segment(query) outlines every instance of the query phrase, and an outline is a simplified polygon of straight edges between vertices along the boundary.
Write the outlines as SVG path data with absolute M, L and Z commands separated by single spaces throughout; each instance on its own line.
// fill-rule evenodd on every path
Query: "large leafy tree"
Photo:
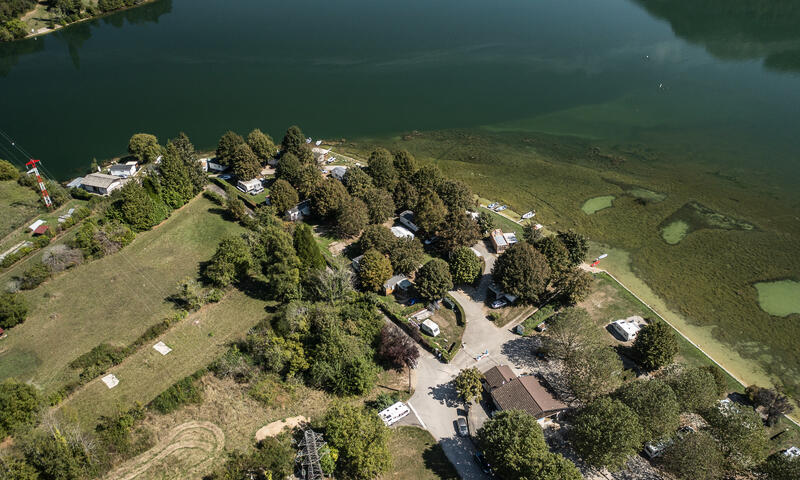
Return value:
M 417 162 L 414 156 L 406 150 L 400 150 L 394 153 L 394 158 L 393 163 L 399 178 L 411 178 L 418 168 Z
M 372 360 L 374 351 L 365 344 L 361 338 L 343 332 L 336 327 L 327 329 L 321 337 L 313 353 L 313 362 L 310 372 L 313 383 L 337 395 L 362 395 L 368 392 L 374 387 L 377 375 L 377 368 Z
M 483 236 L 488 235 L 495 227 L 494 221 L 494 217 L 489 212 L 485 211 L 480 211 L 477 221 L 478 226 L 480 231 Z
M 501 255 L 496 261 L 492 272 L 494 280 L 504 291 L 520 298 L 523 302 L 534 303 L 539 302 L 546 291 L 551 274 L 550 268 L 545 257 L 527 242 L 520 242 L 513 245 Z
M 480 400 L 482 393 L 482 383 L 483 375 L 476 367 L 469 367 L 461 370 L 455 378 L 454 383 L 457 392 L 462 401 L 467 405 Z
M 415 224 L 427 234 L 432 235 L 436 233 L 444 221 L 447 214 L 447 209 L 439 197 L 435 192 L 430 191 L 424 194 L 420 199 L 416 206 L 414 220 Z
M 314 163 L 314 157 L 310 147 L 306 142 L 306 137 L 298 126 L 292 126 L 287 129 L 287 131 L 281 143 L 281 149 L 283 154 L 289 153 L 293 155 L 303 164 L 309 165 Z
M 556 237 L 552 236 L 541 238 L 534 247 L 546 257 L 551 270 L 551 274 L 554 281 L 558 281 L 569 273 L 572 267 L 569 256 L 569 252 L 560 240 Z
M 128 181 L 120 191 L 117 205 L 122 220 L 132 228 L 137 231 L 144 231 L 150 229 L 160 221 L 165 215 L 158 203 L 145 189 L 142 185 L 135 181 Z
M 376 478 L 388 470 L 391 465 L 391 456 L 388 446 L 389 431 L 377 415 L 355 406 L 338 403 L 332 406 L 327 413 L 325 419 L 326 428 L 325 437 L 331 446 L 337 449 L 339 453 L 337 464 L 337 470 L 342 478 L 350 478 L 356 480 L 366 480 Z
M 314 272 L 325 268 L 326 264 L 324 259 L 315 240 L 310 226 L 304 223 L 300 223 L 295 230 L 294 235 L 294 246 L 298 257 L 303 265 L 303 273 Z
M 522 480 L 581 480 L 584 478 L 574 463 L 561 455 L 555 453 L 545 452 L 527 460 L 522 466 L 519 479 Z
M 236 281 L 239 281 L 245 278 L 253 262 L 250 247 L 242 237 L 236 236 L 227 236 L 221 240 L 204 273 L 205 277 L 214 285 L 218 287 L 225 287 Z
M 294 186 L 296 186 L 299 179 L 302 168 L 301 163 L 295 155 L 286 153 L 282 155 L 278 163 L 276 170 L 276 177 L 284 180 Z
M 398 274 L 410 275 L 417 270 L 424 260 L 424 250 L 421 242 L 416 238 L 411 239 L 397 239 L 393 244 L 389 252 L 389 256 L 394 272 Z
M 584 402 L 589 402 L 600 396 L 611 392 L 621 383 L 622 362 L 614 349 L 608 346 L 601 346 L 593 349 L 579 351 L 576 355 L 571 356 L 565 363 L 565 372 L 568 384 L 576 398 Z
M 364 254 L 359 266 L 359 270 L 358 274 L 361 285 L 366 291 L 379 291 L 383 285 L 392 275 L 392 267 L 389 258 L 385 255 L 374 249 L 369 249 Z
M 0 294 L 0 328 L 7 329 L 24 322 L 28 313 L 28 307 L 27 303 L 23 297 L 17 293 L 4 292 Z
M 752 408 L 730 404 L 730 405 L 707 409 L 703 414 L 704 419 L 708 422 L 710 433 L 719 443 L 722 452 L 726 460 L 726 464 L 730 470 L 743 472 L 756 466 L 765 460 L 769 452 L 769 442 L 760 416 Z
M 757 472 L 764 476 L 767 480 L 795 480 L 800 478 L 800 460 L 786 456 L 781 451 L 768 457 L 766 461 L 757 468 Z
M 260 129 L 255 129 L 249 133 L 247 139 L 247 143 L 260 161 L 265 162 L 274 157 L 277 153 L 277 149 L 272 138 L 268 135 L 263 133 Z
M 40 407 L 42 406 L 42 401 L 38 393 L 34 387 L 17 381 L 13 379 L 8 379 L 0 383 L 0 438 L 4 438 L 9 435 L 20 429 L 27 428 L 33 426 L 36 421 Z
M 781 416 L 792 412 L 794 408 L 786 395 L 780 391 L 775 389 L 759 387 L 754 385 L 747 387 L 746 392 L 755 406 L 762 409 L 767 416 L 766 422 L 768 426 L 773 426 L 777 423 Z
M 369 222 L 373 224 L 381 224 L 387 221 L 394 214 L 395 208 L 394 201 L 392 195 L 384 189 L 376 188 L 372 188 L 365 192 L 362 199 L 367 206 L 369 214 Z
M 337 212 L 335 229 L 338 235 L 343 238 L 351 238 L 357 236 L 365 228 L 368 223 L 369 217 L 367 206 L 361 199 L 351 197 L 350 199 L 344 201 L 342 205 Z
M 234 174 L 241 180 L 250 180 L 258 176 L 261 171 L 261 165 L 257 156 L 245 142 L 236 146 L 233 151 L 230 161 Z
M 370 249 L 373 248 L 384 254 L 389 254 L 393 249 L 398 239 L 394 235 L 390 229 L 383 225 L 373 224 L 365 227 L 359 239 L 358 246 L 361 252 L 365 252 Z
M 314 165 L 308 164 L 301 167 L 298 172 L 296 181 L 292 184 L 297 190 L 300 195 L 304 198 L 308 198 L 311 194 L 322 182 L 323 178 L 319 169 Z
M 674 393 L 670 387 L 662 381 L 657 379 L 639 380 L 625 384 L 615 391 L 613 396 L 633 410 L 643 428 L 645 441 L 664 439 L 670 437 L 678 427 L 680 411 L 680 406 Z
M 469 209 L 474 208 L 476 203 L 472 192 L 468 186 L 462 182 L 455 180 L 444 180 L 438 187 L 437 192 L 444 203 L 451 212 L 455 212 L 463 215 Z
M 384 189 L 392 192 L 398 180 L 398 178 L 393 162 L 393 158 L 390 152 L 383 148 L 376 148 L 370 155 L 368 161 L 367 173 L 372 177 L 372 180 L 376 187 Z
M 147 163 L 154 162 L 162 152 L 162 148 L 159 144 L 156 136 L 149 134 L 139 133 L 132 136 L 129 141 L 128 152 L 132 155 L 137 158 L 138 162 L 143 163 Z
M 323 218 L 328 218 L 336 214 L 344 202 L 350 198 L 346 189 L 338 180 L 329 177 L 321 182 L 310 195 L 312 208 L 315 214 Z
M 718 443 L 708 432 L 701 431 L 691 433 L 675 440 L 667 448 L 659 459 L 660 465 L 667 471 L 682 480 L 715 480 L 721 477 L 725 472 L 724 459 Z
M 440 237 L 439 247 L 445 252 L 449 253 L 454 251 L 460 247 L 468 247 L 474 245 L 481 238 L 478 225 L 468 216 L 463 211 L 455 210 L 451 210 L 446 217 L 444 223 L 439 229 L 438 233 Z
M 349 167 L 346 171 L 342 180 L 348 191 L 352 195 L 359 198 L 363 198 L 367 192 L 374 188 L 372 178 L 362 169 L 358 167 Z
M 672 328 L 663 321 L 658 320 L 650 323 L 640 330 L 637 336 L 632 347 L 642 367 L 648 370 L 656 370 L 671 363 L 674 359 L 678 352 L 679 348 L 676 336 Z
M 288 181 L 281 179 L 277 179 L 272 185 L 270 189 L 270 201 L 275 210 L 278 214 L 282 214 L 297 204 L 299 200 L 299 197 L 297 192 Z
M 240 145 L 245 144 L 244 138 L 232 131 L 228 131 L 223 134 L 218 143 L 216 151 L 216 162 L 222 165 L 231 165 L 235 150 Z
M 714 405 L 718 397 L 716 391 L 716 386 L 712 376 L 706 369 L 695 367 L 690 368 L 685 368 L 667 378 L 667 382 L 675 393 L 683 412 L 701 412 Z
M 383 325 L 381 332 L 378 353 L 381 357 L 387 360 L 398 372 L 402 372 L 403 369 L 407 369 L 409 382 L 408 391 L 411 392 L 411 369 L 416 367 L 420 354 L 416 343 L 406 334 L 393 324 L 389 323 Z
M 628 407 L 621 402 L 607 397 L 601 397 L 579 411 L 575 419 L 574 426 L 571 433 L 572 443 L 581 458 L 591 465 L 598 467 L 607 467 L 611 469 L 619 469 L 625 464 L 629 456 L 634 455 L 642 445 L 644 433 L 635 413 Z
M 452 279 L 455 284 L 471 284 L 476 281 L 482 272 L 482 263 L 480 259 L 471 248 L 465 246 L 457 248 L 450 254 L 449 263 Z
M 411 183 L 420 191 L 434 191 L 438 190 L 439 186 L 444 182 L 445 178 L 439 167 L 430 163 L 429 165 L 425 165 L 418 169 L 411 178 Z
M 543 347 L 549 356 L 563 361 L 567 361 L 582 351 L 593 350 L 600 345 L 600 333 L 586 310 L 578 307 L 571 307 L 562 310 L 548 321 L 548 327 L 543 336 Z
M 558 231 L 558 237 L 567 249 L 569 252 L 569 258 L 573 266 L 577 266 L 584 261 L 588 252 L 588 239 L 584 236 L 571 230 L 567 231 Z
M 20 171 L 14 165 L 9 162 L 5 160 L 0 159 L 0 181 L 11 180 L 15 180 L 20 176 Z
M 447 292 L 453 288 L 453 284 L 452 279 L 447 262 L 441 259 L 435 258 L 426 263 L 417 273 L 416 278 L 417 291 L 422 298 L 427 300 L 434 301 L 442 299 Z
M 292 473 L 294 462 L 295 453 L 288 439 L 280 439 L 272 437 L 268 437 L 257 444 L 255 449 L 248 453 L 244 453 L 236 451 L 229 453 L 225 462 L 219 469 L 209 476 L 203 478 L 207 480 L 258 479 L 275 479 L 288 478 Z
M 567 305 L 574 305 L 588 297 L 592 290 L 592 278 L 591 274 L 579 268 L 572 268 L 569 272 L 557 281 L 555 285 L 560 294 L 560 301 Z
M 415 209 L 419 200 L 419 193 L 416 187 L 406 180 L 402 178 L 397 184 L 393 192 L 393 195 L 396 207 L 398 211 L 411 210 Z

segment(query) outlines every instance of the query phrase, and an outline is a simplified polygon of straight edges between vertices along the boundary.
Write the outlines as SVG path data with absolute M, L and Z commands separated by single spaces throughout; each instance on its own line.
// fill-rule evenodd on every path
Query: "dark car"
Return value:
M 482 452 L 478 452 L 474 454 L 474 456 L 476 462 L 484 473 L 489 474 L 491 473 L 491 467 Z
M 466 419 L 463 417 L 458 417 L 457 422 L 458 434 L 461 436 L 468 436 L 469 434 L 468 425 Z

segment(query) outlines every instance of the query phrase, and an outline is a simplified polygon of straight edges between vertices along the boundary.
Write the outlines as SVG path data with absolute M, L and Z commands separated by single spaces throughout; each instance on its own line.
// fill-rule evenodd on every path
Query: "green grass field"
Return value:
M 32 189 L 21 186 L 15 181 L 8 180 L 6 181 L 0 181 L 0 207 L 4 213 L 0 217 L 0 240 L 5 244 L 4 238 L 16 229 L 25 225 L 27 221 L 39 213 L 43 211 L 40 207 L 40 198 Z M 5 250 L 0 248 L 0 253 Z
M 379 477 L 382 480 L 398 479 L 431 480 L 454 480 L 460 477 L 440 446 L 429 432 L 420 428 L 408 426 L 403 426 L 392 429 L 389 441 L 389 448 L 393 456 L 393 466 L 392 471 Z
M 66 365 L 77 357 L 103 342 L 125 346 L 175 309 L 164 299 L 175 292 L 178 282 L 188 277 L 197 277 L 200 262 L 209 260 L 221 236 L 243 230 L 237 224 L 223 220 L 221 215 L 208 211 L 216 207 L 209 201 L 199 196 L 153 230 L 139 234 L 133 243 L 116 254 L 88 263 L 56 276 L 34 290 L 22 293 L 30 305 L 30 312 L 25 323 L 10 330 L 0 345 L 0 379 L 12 377 L 37 385 L 47 393 L 76 378 L 78 373 Z M 13 269 L 0 277 L 4 283 L 14 273 Z
M 592 250 L 591 256 L 608 250 L 619 256 L 619 270 L 610 270 L 620 279 L 746 383 L 781 384 L 794 399 L 800 398 L 800 315 L 772 316 L 760 309 L 754 283 L 797 278 L 800 271 L 800 224 L 797 220 L 798 197 L 795 190 L 780 187 L 764 176 L 741 169 L 725 168 L 726 158 L 712 156 L 714 151 L 687 153 L 682 143 L 647 145 L 604 142 L 594 135 L 570 136 L 536 133 L 542 124 L 495 129 L 425 132 L 420 135 L 371 140 L 350 144 L 346 150 L 362 157 L 375 146 L 409 150 L 422 163 L 436 163 L 448 177 L 465 181 L 477 195 L 507 204 L 513 211 L 537 210 L 536 221 L 553 230 L 576 229 L 606 248 Z M 661 235 L 664 220 L 684 220 L 694 229 L 672 246 Z M 752 225 L 750 230 L 695 221 L 687 204 L 708 218 L 734 219 L 737 225 Z M 589 198 L 614 196 L 613 206 L 588 215 L 580 209 Z M 610 257 L 602 266 L 616 262 Z

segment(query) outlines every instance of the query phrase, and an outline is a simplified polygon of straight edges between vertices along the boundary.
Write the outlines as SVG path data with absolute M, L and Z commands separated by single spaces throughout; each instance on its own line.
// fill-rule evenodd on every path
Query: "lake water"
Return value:
M 256 126 L 278 138 L 289 124 L 297 123 L 312 137 L 347 138 L 388 136 L 412 130 L 482 127 L 520 128 L 599 139 L 678 147 L 695 159 L 727 169 L 750 169 L 785 183 L 800 179 L 800 144 L 797 140 L 800 100 L 800 5 L 794 0 L 755 2 L 744 0 L 715 1 L 607 0 L 417 0 L 385 1 L 161 0 L 149 5 L 77 25 L 43 37 L 0 46 L 0 128 L 45 163 L 46 171 L 63 179 L 82 172 L 94 157 L 102 159 L 123 153 L 132 132 L 151 132 L 163 140 L 184 130 L 199 147 L 211 147 L 227 128 L 245 133 Z M 5 141 L 0 141 L 0 156 L 21 160 Z

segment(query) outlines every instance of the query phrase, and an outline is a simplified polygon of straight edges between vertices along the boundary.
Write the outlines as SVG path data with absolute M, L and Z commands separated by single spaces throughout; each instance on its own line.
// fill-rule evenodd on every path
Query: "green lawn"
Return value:
M 0 207 L 3 213 L 0 217 L 0 240 L 4 246 L 7 243 L 5 237 L 18 228 L 26 225 L 28 221 L 39 213 L 44 211 L 40 206 L 40 197 L 30 188 L 21 186 L 15 181 L 8 180 L 6 181 L 0 181 Z M 6 249 L 1 249 L 1 253 Z
M 23 241 L 32 240 L 32 233 L 26 226 L 36 220 L 44 220 L 51 229 L 55 229 L 59 225 L 58 221 L 58 217 L 67 213 L 72 208 L 78 208 L 87 204 L 87 201 L 74 199 L 70 199 L 56 210 L 46 212 L 42 211 L 37 215 L 34 210 L 33 216 L 22 222 L 21 226 L 4 237 L 0 241 L 0 253 Z
M 164 299 L 175 292 L 178 282 L 188 277 L 197 277 L 199 263 L 210 259 L 220 238 L 226 234 L 243 231 L 241 227 L 210 211 L 216 205 L 199 196 L 153 230 L 139 234 L 133 243 L 116 254 L 88 263 L 56 276 L 34 290 L 21 293 L 30 305 L 30 312 L 25 323 L 10 330 L 0 346 L 0 379 L 15 377 L 39 386 L 48 394 L 76 377 L 78 372 L 66 367 L 69 362 L 103 342 L 126 345 L 175 309 Z M 0 277 L 5 282 L 13 270 Z
M 396 479 L 401 480 L 411 479 L 416 480 L 454 480 L 459 478 L 458 474 L 441 447 L 435 440 L 429 432 L 420 428 L 408 426 L 403 426 L 392 429 L 389 441 L 389 448 L 393 456 L 393 466 L 391 471 L 378 478 L 382 480 Z

